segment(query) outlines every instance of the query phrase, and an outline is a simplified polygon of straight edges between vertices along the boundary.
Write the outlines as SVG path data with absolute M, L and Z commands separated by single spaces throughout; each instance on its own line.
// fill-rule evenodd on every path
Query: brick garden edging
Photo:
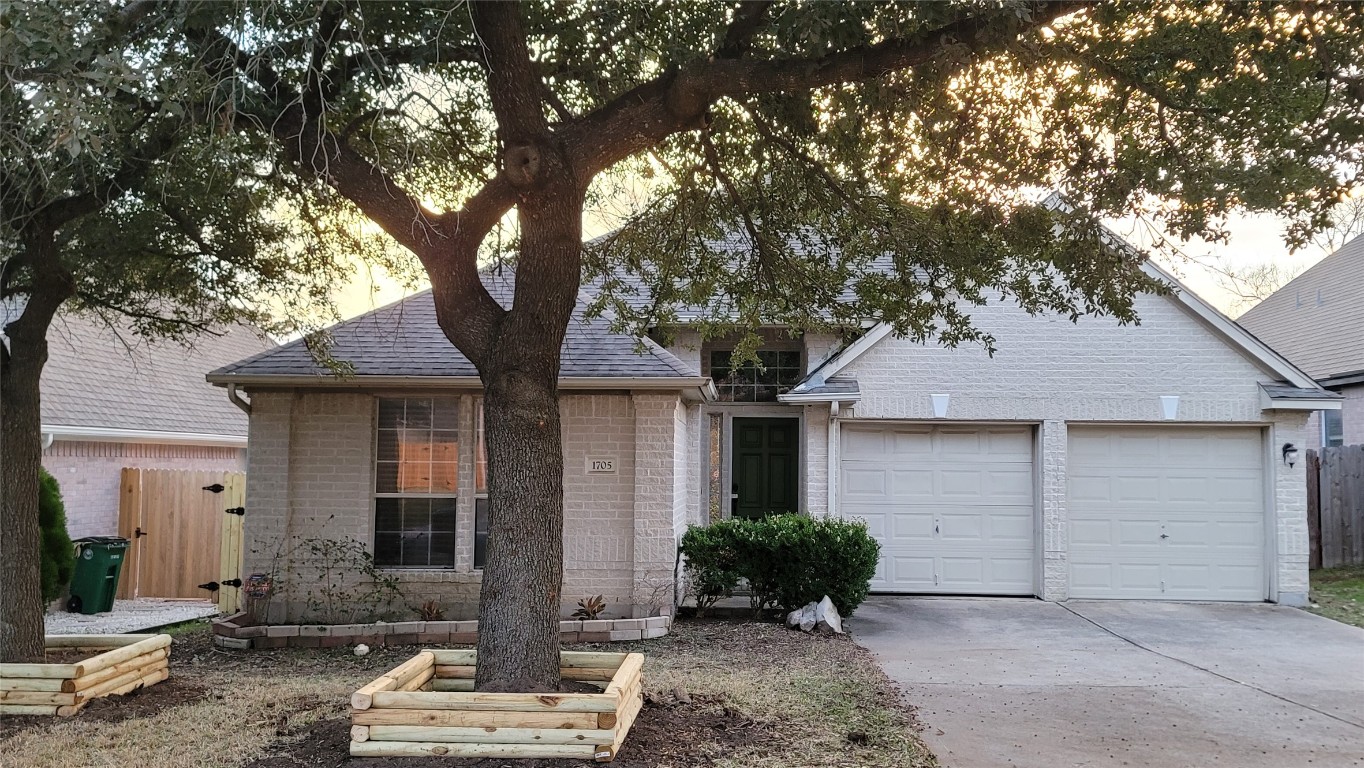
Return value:
M 214 644 L 219 647 L 244 650 L 295 647 L 336 647 L 360 644 L 372 645 L 473 644 L 477 642 L 478 621 L 422 621 L 335 625 L 249 625 L 241 622 L 248 616 L 244 611 L 213 621 Z M 561 643 L 616 642 L 659 638 L 668 634 L 673 619 L 669 615 L 648 618 L 626 619 L 566 620 L 560 622 Z

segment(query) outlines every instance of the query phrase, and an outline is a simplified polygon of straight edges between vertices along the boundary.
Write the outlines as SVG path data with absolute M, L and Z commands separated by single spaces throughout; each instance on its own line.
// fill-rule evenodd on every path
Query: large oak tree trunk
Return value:
M 0 353 L 0 662 L 42 661 L 44 648 L 44 612 L 41 590 L 41 540 L 38 503 L 42 447 L 41 442 L 40 377 L 48 354 L 46 335 L 55 312 L 69 294 L 65 284 L 30 296 L 22 316 L 5 328 L 10 350 Z
M 580 285 L 583 190 L 570 180 L 548 185 L 523 199 L 519 209 L 522 238 L 517 260 L 515 301 L 476 360 L 484 386 L 485 438 L 488 462 L 490 524 L 480 601 L 477 682 L 478 690 L 549 691 L 558 690 L 563 560 L 563 456 L 558 391 L 562 344 Z M 456 328 L 446 330 L 453 340 L 461 337 Z

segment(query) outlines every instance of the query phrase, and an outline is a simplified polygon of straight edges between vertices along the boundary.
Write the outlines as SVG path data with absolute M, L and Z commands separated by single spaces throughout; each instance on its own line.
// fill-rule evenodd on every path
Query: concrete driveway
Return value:
M 1278 768 L 1364 766 L 1364 631 L 1290 608 L 1259 604 L 1194 604 L 1074 600 L 1064 605 L 1033 600 L 1005 599 L 873 597 L 848 621 L 855 640 L 872 651 L 918 710 L 927 743 L 947 768 L 1118 766 Z

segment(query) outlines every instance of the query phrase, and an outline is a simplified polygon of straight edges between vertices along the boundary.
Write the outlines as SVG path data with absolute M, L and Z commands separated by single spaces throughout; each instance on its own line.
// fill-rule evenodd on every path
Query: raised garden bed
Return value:
M 243 650 L 295 647 L 335 647 L 362 643 L 373 646 L 384 645 L 469 644 L 477 643 L 478 621 L 422 621 L 335 625 L 254 625 L 247 614 L 242 612 L 213 621 L 214 643 L 220 647 Z M 581 620 L 560 621 L 561 643 L 596 643 L 646 640 L 666 636 L 671 626 L 672 616 L 658 616 L 649 618 Z
M 608 762 L 615 758 L 642 705 L 642 653 L 561 652 L 561 677 L 566 681 L 579 681 L 604 688 L 601 693 L 486 693 L 473 691 L 476 650 L 426 650 L 352 694 L 350 755 L 362 757 L 423 756 L 531 758 L 577 758 Z
M 137 635 L 64 635 L 47 636 L 45 646 L 49 657 L 66 657 L 55 663 L 0 664 L 0 715 L 49 715 L 68 716 L 76 714 L 91 700 L 105 696 L 125 694 L 167 679 L 171 636 L 164 634 L 141 634 Z

